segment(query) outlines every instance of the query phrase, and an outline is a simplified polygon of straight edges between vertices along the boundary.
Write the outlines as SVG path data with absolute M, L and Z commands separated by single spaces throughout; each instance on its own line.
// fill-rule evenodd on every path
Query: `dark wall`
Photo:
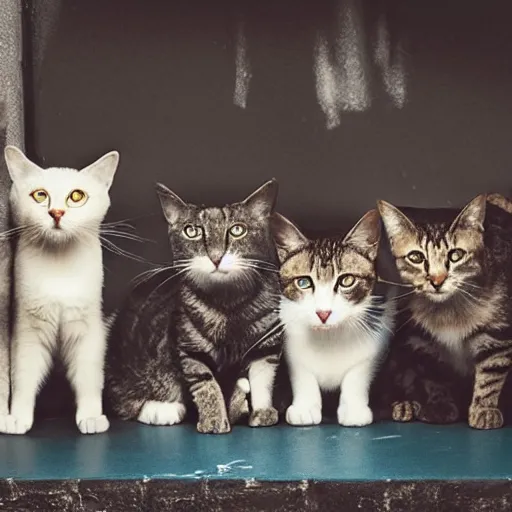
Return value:
M 73 0 L 34 0 L 27 5 L 27 38 L 31 60 L 27 68 L 27 146 L 33 158 L 43 165 L 84 166 L 111 148 L 121 151 L 121 164 L 113 186 L 109 220 L 133 218 L 141 235 L 159 240 L 160 245 L 122 245 L 156 262 L 166 258 L 165 230 L 152 184 L 160 180 L 191 202 L 218 204 L 239 200 L 272 175 L 281 183 L 279 210 L 309 230 L 343 230 L 379 198 L 402 204 L 442 206 L 463 204 L 475 195 L 488 190 L 507 193 L 511 188 L 509 141 L 512 133 L 512 34 L 509 27 L 508 2 L 426 1 L 249 1 Z M 318 103 L 313 65 L 319 34 L 325 34 L 329 56 L 335 59 L 337 41 L 344 41 L 345 69 L 352 81 L 346 92 L 358 95 L 362 83 L 368 92 L 362 108 L 349 98 L 336 126 L 328 129 L 325 115 Z M 144 267 L 110 254 L 106 256 L 107 276 L 106 302 L 109 308 L 117 303 L 127 281 Z M 233 104 L 237 49 L 242 25 L 252 77 L 245 109 Z M 386 75 L 373 58 L 382 20 L 389 34 L 389 68 Z M 386 90 L 385 75 L 404 84 L 405 104 Z M 364 74 L 353 85 L 355 61 Z

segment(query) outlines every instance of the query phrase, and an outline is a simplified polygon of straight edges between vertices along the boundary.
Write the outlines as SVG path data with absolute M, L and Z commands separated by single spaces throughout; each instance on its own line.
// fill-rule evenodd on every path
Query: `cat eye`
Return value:
M 459 261 L 465 256 L 466 252 L 462 249 L 454 249 L 449 252 L 448 257 L 449 261 L 455 263 Z
M 38 203 L 40 204 L 47 201 L 49 196 L 48 197 L 48 193 L 45 190 L 41 189 L 35 191 L 30 194 L 33 199 Z
M 406 256 L 409 261 L 414 264 L 420 264 L 424 262 L 425 261 L 425 257 L 422 252 L 418 251 L 411 251 Z
M 202 237 L 202 228 L 191 225 L 187 225 L 184 229 L 183 232 L 188 239 L 194 240 L 198 239 Z
M 247 232 L 247 228 L 244 225 L 240 224 L 235 224 L 229 229 L 229 233 L 235 238 L 240 238 L 244 236 Z
M 312 280 L 308 277 L 300 277 L 295 280 L 295 282 L 298 288 L 303 290 L 311 288 L 313 285 Z
M 74 189 L 69 195 L 67 199 L 67 202 L 68 206 L 72 207 L 76 207 L 81 206 L 87 201 L 87 194 L 83 191 L 78 189 Z
M 338 282 L 341 287 L 346 288 L 353 286 L 356 280 L 355 276 L 351 274 L 346 274 L 344 275 L 339 277 Z

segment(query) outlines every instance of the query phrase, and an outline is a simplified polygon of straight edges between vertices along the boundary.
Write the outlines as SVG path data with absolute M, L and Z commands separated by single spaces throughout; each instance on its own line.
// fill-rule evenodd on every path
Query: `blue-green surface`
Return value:
M 332 425 L 304 428 L 282 426 L 256 429 L 240 426 L 235 428 L 231 434 L 218 436 L 198 434 L 192 425 L 169 427 L 152 427 L 134 423 L 114 422 L 109 433 L 92 436 L 77 435 L 74 425 L 57 421 L 46 421 L 39 425 L 27 436 L 0 436 L 0 477 L 23 479 L 56 479 L 77 478 L 122 479 L 163 478 L 186 479 L 216 478 L 275 480 L 298 480 L 307 479 L 349 481 L 436 479 L 512 479 L 512 428 L 490 431 L 475 431 L 462 424 L 442 427 L 420 424 L 403 424 L 389 423 L 354 429 Z

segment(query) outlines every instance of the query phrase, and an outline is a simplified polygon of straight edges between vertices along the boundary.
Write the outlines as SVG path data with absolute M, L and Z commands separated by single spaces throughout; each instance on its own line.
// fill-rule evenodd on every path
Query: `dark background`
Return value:
M 321 0 L 199 1 L 119 0 L 33 0 L 26 3 L 25 22 L 27 147 L 30 156 L 41 165 L 83 167 L 113 148 L 121 152 L 121 163 L 111 192 L 112 206 L 107 220 L 133 219 L 140 235 L 157 240 L 158 244 L 119 244 L 155 262 L 166 259 L 165 226 L 152 184 L 161 181 L 190 202 L 220 204 L 240 200 L 269 178 L 276 177 L 281 185 L 278 209 L 308 231 L 343 231 L 380 198 L 403 205 L 434 206 L 461 205 L 482 191 L 511 192 L 510 147 L 512 120 L 512 36 L 509 19 L 509 2 L 392 0 L 350 2 L 359 16 L 360 34 L 370 55 L 377 21 L 386 17 L 392 44 L 400 44 L 406 71 L 407 93 L 404 108 L 396 108 L 385 92 L 369 56 L 371 107 L 363 112 L 343 112 L 339 127 L 329 130 L 316 98 L 313 68 L 313 46 L 318 29 L 334 34 L 339 2 Z M 252 74 L 246 109 L 233 105 L 237 20 L 244 19 Z M 106 253 L 106 309 L 117 306 L 129 280 L 146 267 Z M 53 8 L 52 20 L 40 13 L 43 5 Z

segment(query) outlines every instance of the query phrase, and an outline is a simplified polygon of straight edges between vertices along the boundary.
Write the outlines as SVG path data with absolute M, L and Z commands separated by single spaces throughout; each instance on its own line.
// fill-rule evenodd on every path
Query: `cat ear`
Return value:
M 273 178 L 264 184 L 244 200 L 242 204 L 252 209 L 255 215 L 265 217 L 269 215 L 273 212 L 277 198 L 278 188 L 278 184 L 277 180 Z
M 300 249 L 309 243 L 308 239 L 299 229 L 296 225 L 280 214 L 276 212 L 274 212 L 271 217 L 270 222 L 271 230 L 278 253 L 279 259 L 282 261 L 291 253 Z
M 91 176 L 106 186 L 107 190 L 111 187 L 115 173 L 117 169 L 119 161 L 119 153 L 115 150 L 104 155 L 93 163 L 81 170 L 80 173 Z
M 374 260 L 377 256 L 380 238 L 380 217 L 378 212 L 376 209 L 372 209 L 363 216 L 346 236 L 343 241 L 343 242 L 354 246 L 361 249 L 368 255 L 371 260 Z
M 468 229 L 483 232 L 484 230 L 484 223 L 486 211 L 486 194 L 481 194 L 468 203 L 459 214 L 450 227 L 450 231 L 453 231 L 457 229 Z
M 387 202 L 382 200 L 377 201 L 377 206 L 388 236 L 391 242 L 394 238 L 408 236 L 414 236 L 416 233 L 416 229 L 414 225 L 407 216 L 394 206 Z
M 44 170 L 43 169 L 28 159 L 21 150 L 14 146 L 10 145 L 5 147 L 4 151 L 4 155 L 10 177 L 13 182 L 25 179 L 30 175 Z
M 155 186 L 157 194 L 159 198 L 164 215 L 167 221 L 171 226 L 175 224 L 181 215 L 184 209 L 188 208 L 188 205 L 177 195 L 161 183 L 156 183 Z

